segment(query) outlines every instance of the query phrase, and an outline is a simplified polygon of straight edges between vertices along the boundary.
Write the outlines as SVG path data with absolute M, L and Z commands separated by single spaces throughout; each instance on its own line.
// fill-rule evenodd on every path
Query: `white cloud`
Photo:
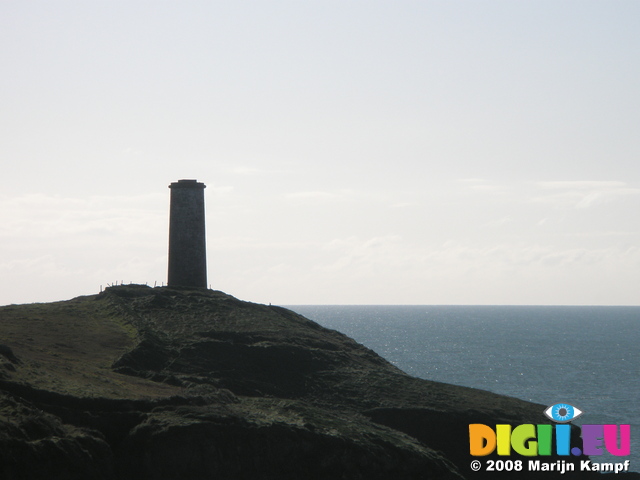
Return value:
M 479 178 L 462 178 L 456 180 L 461 183 L 470 184 L 485 183 L 486 181 L 485 179 Z
M 233 186 L 207 186 L 207 194 L 211 193 L 218 197 L 226 196 L 235 190 Z
M 300 249 L 313 248 L 320 248 L 319 243 L 305 242 L 284 242 L 266 241 L 262 238 L 250 237 L 233 237 L 227 236 L 211 235 L 207 243 L 210 250 L 219 252 L 234 251 L 249 251 L 280 250 L 288 251 Z
M 99 285 L 115 279 L 142 282 L 164 278 L 167 237 L 162 234 L 168 230 L 168 199 L 165 195 L 93 196 L 84 199 L 51 195 L 38 194 L 1 198 L 0 203 L 0 290 L 0 303 L 66 298 L 98 289 Z
M 418 206 L 418 204 L 414 202 L 400 202 L 390 205 L 390 207 L 396 209 L 394 208 L 400 209 L 413 207 Z
M 231 173 L 238 175 L 256 175 L 261 174 L 265 172 L 263 169 L 253 167 L 243 166 L 238 166 L 240 167 L 235 167 L 231 169 Z
M 619 181 L 545 181 L 541 182 L 537 182 L 536 185 L 541 188 L 546 189 L 561 189 L 566 190 L 587 189 L 591 190 L 596 189 L 612 189 L 626 187 L 626 183 Z
M 512 189 L 509 187 L 501 185 L 473 185 L 468 187 L 472 191 L 480 193 L 499 194 L 503 194 L 508 192 Z
M 292 285 L 284 279 L 294 279 L 297 286 L 295 303 L 351 303 L 502 304 L 558 304 L 577 303 L 588 304 L 633 303 L 635 282 L 640 281 L 640 250 L 636 247 L 560 247 L 549 244 L 525 243 L 503 243 L 495 245 L 480 245 L 473 242 L 448 242 L 439 246 L 414 244 L 398 235 L 369 238 L 347 237 L 329 241 L 319 251 L 317 246 L 308 245 L 299 251 L 277 256 L 272 248 L 251 259 L 262 258 L 264 263 L 253 263 L 250 275 L 244 275 L 261 293 L 259 298 L 270 299 L 286 298 L 292 294 Z M 624 279 L 624 287 L 612 293 L 606 285 L 612 272 L 617 272 L 618 281 Z M 237 283 L 240 290 L 247 287 Z M 270 257 L 272 262 L 263 260 Z
M 306 191 L 302 192 L 297 192 L 285 194 L 285 198 L 294 199 L 305 198 L 309 198 L 332 199 L 341 197 L 338 194 L 329 192 L 319 191 Z
M 512 222 L 513 220 L 510 215 L 508 215 L 498 219 L 488 222 L 481 226 L 486 227 L 500 227 L 507 224 Z
M 558 193 L 539 195 L 532 197 L 532 202 L 548 204 L 559 207 L 573 207 L 579 209 L 587 208 L 604 203 L 610 202 L 622 197 L 640 195 L 640 188 L 630 187 L 627 183 L 618 181 L 552 181 L 550 182 L 539 182 L 535 184 L 538 189 L 548 191 L 553 191 Z
M 396 264 L 400 261 L 402 264 L 404 255 L 398 255 L 399 246 L 402 240 L 400 236 L 396 235 L 386 235 L 388 236 L 376 237 L 365 240 L 361 240 L 354 236 L 343 239 L 335 239 L 324 245 L 323 250 L 332 253 L 326 259 L 331 259 L 329 263 L 318 264 L 313 268 L 323 271 L 340 271 L 349 268 L 353 268 L 352 273 L 363 268 L 369 269 L 374 265 L 386 265 L 390 266 Z
M 340 190 L 338 191 L 304 191 L 288 193 L 284 194 L 284 198 L 297 200 L 298 199 L 325 200 L 328 201 L 335 201 L 353 198 L 356 194 L 351 190 Z
M 512 187 L 507 185 L 491 183 L 487 180 L 479 178 L 471 178 L 469 179 L 458 179 L 457 182 L 461 184 L 464 191 L 467 191 L 475 193 L 480 193 L 500 195 L 511 191 Z
M 140 235 L 148 236 L 152 227 L 159 224 L 162 218 L 166 220 L 165 212 L 168 205 L 168 198 L 157 194 L 130 196 L 132 197 L 118 196 L 111 197 L 95 196 L 84 199 L 36 194 L 4 199 L 0 200 L 0 240 L 10 238 L 22 238 L 28 240 L 38 238 L 64 238 L 73 243 L 78 236 L 91 237 L 94 242 L 102 243 L 101 236 L 114 234 L 128 237 L 132 240 Z

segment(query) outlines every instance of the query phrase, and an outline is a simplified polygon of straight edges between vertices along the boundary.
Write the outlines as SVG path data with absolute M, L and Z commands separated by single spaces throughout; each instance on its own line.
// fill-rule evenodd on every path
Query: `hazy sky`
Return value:
M 640 304 L 640 1 L 476 1 L 311 1 L 0 1 L 0 304 L 58 300 L 94 293 L 110 282 L 166 283 L 169 183 L 187 177 L 206 183 L 209 282 L 213 287 L 245 300 L 289 304 Z

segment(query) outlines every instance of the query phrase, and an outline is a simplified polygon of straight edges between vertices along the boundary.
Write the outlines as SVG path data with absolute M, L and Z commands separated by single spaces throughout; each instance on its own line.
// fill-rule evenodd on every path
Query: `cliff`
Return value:
M 200 289 L 117 286 L 97 295 L 53 303 L 0 307 L 0 478 L 6 479 L 279 479 L 438 479 L 485 478 L 483 472 L 471 472 L 468 450 L 468 423 L 549 423 L 542 413 L 545 407 L 492 393 L 413 378 L 353 340 L 283 308 L 243 302 L 221 292 Z M 583 473 L 573 478 L 602 478 Z M 524 471 L 513 478 L 528 478 Z

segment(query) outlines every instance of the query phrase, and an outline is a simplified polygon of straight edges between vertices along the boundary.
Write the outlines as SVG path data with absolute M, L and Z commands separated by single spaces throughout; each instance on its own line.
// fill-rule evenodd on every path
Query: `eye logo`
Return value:
M 558 423 L 566 423 L 576 419 L 583 413 L 580 409 L 571 405 L 564 403 L 559 403 L 548 407 L 544 412 L 547 417 L 554 421 Z
M 476 458 L 495 453 L 499 456 L 508 456 L 513 453 L 527 457 L 558 455 L 562 457 L 577 457 L 584 455 L 591 457 L 607 453 L 614 456 L 629 456 L 631 443 L 631 424 L 583 424 L 579 430 L 568 423 L 585 413 L 576 407 L 566 403 L 557 403 L 546 408 L 543 413 L 557 424 L 522 424 L 514 427 L 510 424 L 496 424 L 495 428 L 484 424 L 469 424 L 469 453 Z M 537 460 L 529 460 L 529 470 L 545 470 L 545 468 L 538 468 Z M 589 468 L 590 460 L 581 460 L 581 469 Z M 556 462 L 548 463 L 546 470 L 553 470 Z M 627 462 L 614 464 L 626 469 Z M 494 467 L 493 460 L 488 460 L 488 466 Z M 472 469 L 477 463 L 472 462 Z M 575 437 L 579 432 L 580 438 Z

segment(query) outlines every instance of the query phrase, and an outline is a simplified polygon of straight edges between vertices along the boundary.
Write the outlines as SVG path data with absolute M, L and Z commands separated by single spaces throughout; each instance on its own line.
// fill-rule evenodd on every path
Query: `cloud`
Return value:
M 479 178 L 469 178 L 465 179 L 458 179 L 457 182 L 462 184 L 464 191 L 470 191 L 474 193 L 501 194 L 503 194 L 511 190 L 511 188 L 507 186 L 503 185 L 497 185 L 489 183 L 487 180 Z
M 343 200 L 354 197 L 354 192 L 350 190 L 341 190 L 336 192 L 326 191 L 303 191 L 284 194 L 285 199 L 295 199 L 293 200 L 302 199 L 320 200 L 331 201 L 336 201 Z
M 340 196 L 332 192 L 317 191 L 307 191 L 303 192 L 297 192 L 285 194 L 285 198 L 293 199 L 306 198 L 313 198 L 330 199 L 337 198 Z
M 495 220 L 490 221 L 482 225 L 484 227 L 500 227 L 509 223 L 513 222 L 511 215 L 507 215 L 505 216 Z
M 561 189 L 565 190 L 569 189 L 574 190 L 591 189 L 613 189 L 626 187 L 626 183 L 619 181 L 544 181 L 535 183 L 539 188 L 548 189 Z
M 51 276 L 55 274 L 59 274 L 65 270 L 64 266 L 58 262 L 54 255 L 50 254 L 45 254 L 36 257 L 15 259 L 10 260 L 6 259 L 0 262 L 0 271 L 4 273 L 13 276 L 17 274 L 23 274 L 38 276 Z
M 209 238 L 207 242 L 210 249 L 214 251 L 226 252 L 233 251 L 281 251 L 290 252 L 293 250 L 297 250 L 311 248 L 320 248 L 319 243 L 307 242 L 286 242 L 266 241 L 252 237 L 245 237 L 223 236 L 217 235 Z
M 371 270 L 372 266 L 392 266 L 405 263 L 407 257 L 402 253 L 402 238 L 398 235 L 388 235 L 384 236 L 374 237 L 364 240 L 354 236 L 341 239 L 334 239 L 326 244 L 321 248 L 329 254 L 322 257 L 329 262 L 316 265 L 314 269 L 322 271 L 334 271 L 349 270 L 353 273 Z
M 141 282 L 165 279 L 168 220 L 168 196 L 160 194 L 125 196 L 95 196 L 79 198 L 37 194 L 0 198 L 0 279 L 0 303 L 54 299 L 97 291 L 100 285 L 115 279 Z
M 532 271 L 571 267 L 588 268 L 596 264 L 604 268 L 613 263 L 640 263 L 640 247 L 562 247 L 532 243 L 503 243 L 483 246 L 471 243 L 447 242 L 439 246 L 425 246 L 411 243 L 397 235 L 388 235 L 365 240 L 354 237 L 333 240 L 322 247 L 324 251 L 331 254 L 324 257 L 335 259 L 332 263 L 316 268 L 320 270 L 335 270 L 356 268 L 360 264 L 376 264 L 391 267 L 400 267 L 406 270 L 407 274 L 418 278 L 423 275 L 418 272 L 427 272 L 427 275 L 436 274 L 447 278 L 449 272 L 458 279 L 474 271 L 479 277 L 498 271 Z
M 531 201 L 535 203 L 544 203 L 559 207 L 572 207 L 578 209 L 588 208 L 600 204 L 610 202 L 622 197 L 632 196 L 640 194 L 640 188 L 629 187 L 627 183 L 619 181 L 549 181 L 545 182 L 538 182 L 534 185 L 540 190 L 555 192 L 532 197 Z
M 508 187 L 497 185 L 473 185 L 468 187 L 468 189 L 477 192 L 481 193 L 502 194 L 506 192 L 509 191 Z
M 12 238 L 20 238 L 24 240 L 64 238 L 71 242 L 79 236 L 85 238 L 90 235 L 94 242 L 106 235 L 115 234 L 133 238 L 141 234 L 148 236 L 150 226 L 166 221 L 166 210 L 168 206 L 168 200 L 165 195 L 155 194 L 128 196 L 94 196 L 83 199 L 40 194 L 32 194 L 0 200 L 0 242 Z
M 227 195 L 235 190 L 233 186 L 208 186 L 207 189 L 207 193 L 212 192 L 215 196 L 220 197 Z
M 486 181 L 485 179 L 479 178 L 463 178 L 461 179 L 457 179 L 458 182 L 466 184 L 470 184 L 485 183 Z
M 414 207 L 419 206 L 419 204 L 414 202 L 399 202 L 391 205 L 390 204 L 390 208 L 394 208 L 400 209 Z
M 231 169 L 231 173 L 238 175 L 256 175 L 261 174 L 266 172 L 262 169 L 257 168 L 253 167 L 243 166 L 238 166 L 240 167 L 235 167 Z
M 286 168 L 277 168 L 278 159 L 272 159 L 268 162 L 271 168 L 263 168 L 246 165 L 233 166 L 223 167 L 225 171 L 234 175 L 245 176 L 258 176 L 280 174 L 287 174 L 292 172 Z M 266 162 L 263 158 L 256 161 L 259 162 Z

